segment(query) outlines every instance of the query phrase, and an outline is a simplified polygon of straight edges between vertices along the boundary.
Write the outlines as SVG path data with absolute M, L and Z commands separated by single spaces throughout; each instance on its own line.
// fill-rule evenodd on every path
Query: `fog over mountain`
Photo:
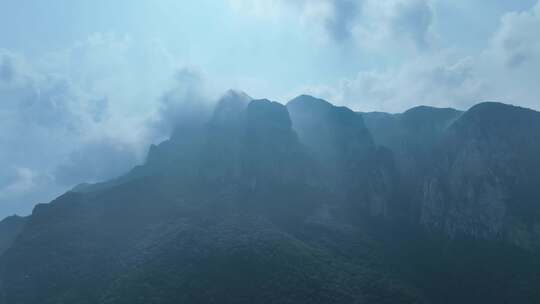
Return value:
M 489 0 L 159 0 L 32 1 L 2 0 L 0 7 L 0 279 L 0 304 L 250 303 L 540 303 L 540 69 L 540 0 L 493 1 Z
M 283 105 L 266 99 L 254 100 L 243 92 L 228 91 L 208 113 L 202 109 L 177 123 L 169 139 L 150 148 L 144 163 L 118 178 L 95 184 L 81 184 L 49 203 L 37 205 L 29 217 L 9 217 L 0 223 L 0 303 L 175 303 L 179 301 L 205 303 L 457 303 L 536 303 L 540 298 L 537 287 L 540 282 L 540 213 L 538 185 L 540 181 L 540 113 L 529 109 L 493 102 L 481 103 L 464 112 L 424 106 L 413 108 L 403 113 L 356 112 L 304 94 Z
M 220 0 L 140 2 L 100 0 L 92 4 L 61 0 L 45 3 L 5 0 L 0 15 L 0 133 L 0 214 L 0 218 L 15 214 L 28 215 L 35 204 L 47 202 L 79 183 L 105 180 L 125 173 L 130 167 L 142 163 L 149 145 L 157 144 L 169 135 L 172 124 L 183 102 L 209 104 L 228 88 L 239 88 L 258 98 L 267 98 L 284 102 L 302 94 L 311 94 L 357 111 L 380 111 L 399 113 L 418 105 L 427 105 L 465 110 L 479 102 L 489 100 L 516 104 L 538 110 L 537 70 L 540 66 L 538 40 L 540 24 L 540 6 L 536 0 L 504 1 L 387 0 L 343 1 Z

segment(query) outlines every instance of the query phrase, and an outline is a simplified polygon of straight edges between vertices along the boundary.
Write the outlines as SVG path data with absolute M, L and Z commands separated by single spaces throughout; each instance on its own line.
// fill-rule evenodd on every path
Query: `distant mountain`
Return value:
M 229 91 L 218 102 L 211 117 L 180 122 L 169 140 L 150 148 L 146 162 L 120 178 L 95 185 L 81 185 L 48 204 L 37 205 L 29 218 L 7 218 L 0 225 L 0 304 L 119 303 L 539 303 L 540 259 L 538 232 L 540 203 L 539 112 L 496 103 L 482 103 L 465 112 L 420 106 L 401 114 L 357 113 L 310 96 L 299 96 L 285 105 L 267 100 L 254 100 L 242 92 Z

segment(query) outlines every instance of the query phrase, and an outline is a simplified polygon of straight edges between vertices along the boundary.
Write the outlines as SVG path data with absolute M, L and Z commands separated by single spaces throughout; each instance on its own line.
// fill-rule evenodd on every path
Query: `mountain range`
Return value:
M 8 217 L 0 223 L 0 304 L 233 303 L 540 303 L 540 112 L 497 102 L 480 103 L 466 111 L 420 106 L 398 114 L 376 112 L 360 113 L 305 94 L 283 104 L 267 100 L 255 100 L 241 92 L 229 91 L 218 101 L 212 113 L 197 119 L 179 121 L 169 140 L 150 147 L 145 163 L 124 175 L 104 183 L 79 185 L 48 204 L 37 205 L 29 217 Z

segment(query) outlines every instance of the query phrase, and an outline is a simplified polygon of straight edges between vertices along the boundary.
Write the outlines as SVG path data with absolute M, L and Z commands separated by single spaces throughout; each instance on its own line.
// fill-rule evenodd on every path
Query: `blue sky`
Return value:
M 244 91 L 256 98 L 268 98 L 284 102 L 298 94 L 309 93 L 360 111 L 377 110 L 399 112 L 418 104 L 465 109 L 480 101 L 493 100 L 540 109 L 540 87 L 540 5 L 537 0 L 203 0 L 192 1 L 160 0 L 74 1 L 2 0 L 0 6 L 0 164 L 5 169 L 0 174 L 0 217 L 14 213 L 28 214 L 34 204 L 48 201 L 79 182 L 103 180 L 122 173 L 143 159 L 149 144 L 165 138 L 174 119 L 181 117 L 186 101 L 208 105 L 227 89 L 232 88 Z

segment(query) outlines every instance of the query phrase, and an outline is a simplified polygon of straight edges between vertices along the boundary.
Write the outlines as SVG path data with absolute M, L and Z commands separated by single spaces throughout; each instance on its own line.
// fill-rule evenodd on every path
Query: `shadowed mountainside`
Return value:
M 48 204 L 37 205 L 30 218 L 9 218 L 0 223 L 0 304 L 62 303 L 479 303 L 537 303 L 540 299 L 540 264 L 538 250 L 540 194 L 536 188 L 540 181 L 539 145 L 540 121 L 538 112 L 502 104 L 482 103 L 465 112 L 419 106 L 401 114 L 358 113 L 309 96 L 299 96 L 285 106 L 268 100 L 252 100 L 246 94 L 230 91 L 218 103 L 210 119 L 179 123 L 169 140 L 150 148 L 146 162 L 120 178 L 94 185 L 81 185 Z

